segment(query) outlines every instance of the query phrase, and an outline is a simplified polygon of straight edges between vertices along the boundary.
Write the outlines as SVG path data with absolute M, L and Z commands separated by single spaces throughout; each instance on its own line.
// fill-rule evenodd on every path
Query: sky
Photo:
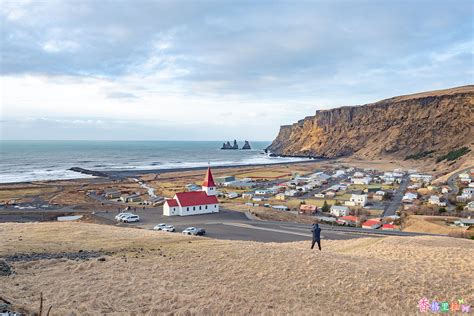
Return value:
M 291 124 L 322 109 L 368 103 L 399 95 L 459 86 L 473 83 L 473 1 L 389 1 L 218 1 L 89 0 L 45 1 L 0 0 L 1 41 L 0 46 L 1 113 L 0 139 L 187 140 L 225 140 L 230 139 L 271 140 L 277 135 L 280 125 Z

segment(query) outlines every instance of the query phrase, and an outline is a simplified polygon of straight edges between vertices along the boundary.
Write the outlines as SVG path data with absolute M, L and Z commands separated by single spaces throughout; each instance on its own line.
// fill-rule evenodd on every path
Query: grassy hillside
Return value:
M 111 252 L 104 255 L 105 261 L 94 259 L 76 261 L 64 259 L 8 262 L 17 273 L 10 276 L 0 276 L 0 296 L 29 311 L 36 311 L 39 304 L 39 293 L 43 292 L 46 307 L 53 305 L 52 315 L 105 313 L 118 314 L 246 314 L 341 314 L 414 314 L 417 310 L 417 302 L 422 296 L 450 301 L 459 297 L 470 303 L 474 301 L 474 292 L 469 284 L 474 268 L 474 242 L 460 239 L 433 237 L 404 238 L 396 237 L 359 239 L 344 241 L 323 241 L 323 251 L 309 251 L 309 241 L 283 244 L 214 240 L 141 230 L 81 223 L 44 223 L 14 224 L 0 224 L 0 256 L 36 252 L 57 253 L 61 252 L 76 253 L 80 250 Z

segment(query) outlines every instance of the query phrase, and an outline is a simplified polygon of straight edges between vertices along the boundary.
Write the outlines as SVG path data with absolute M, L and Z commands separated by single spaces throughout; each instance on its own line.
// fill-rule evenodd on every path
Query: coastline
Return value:
M 137 177 L 141 175 L 154 174 L 160 174 L 178 172 L 182 172 L 206 170 L 209 166 L 199 166 L 195 167 L 174 168 L 152 169 L 120 170 L 103 170 L 99 171 L 81 168 L 82 167 L 73 167 L 66 170 L 88 175 L 95 174 L 90 177 L 82 177 L 67 179 L 54 179 L 31 181 L 23 181 L 0 183 L 0 187 L 16 185 L 22 185 L 42 183 L 71 182 L 75 182 L 79 181 L 84 182 L 91 182 L 107 180 L 124 180 L 122 179 Z M 243 168 L 247 167 L 251 168 L 256 167 L 272 167 L 284 165 L 303 164 L 323 162 L 334 160 L 335 159 L 323 158 L 311 158 L 307 160 L 267 163 L 224 165 L 211 165 L 212 168 L 217 170 L 222 169 Z
M 114 179 L 121 179 L 138 176 L 138 175 L 153 174 L 157 174 L 177 172 L 196 171 L 202 170 L 206 170 L 209 166 L 200 166 L 196 167 L 175 168 L 153 169 L 129 170 L 111 170 L 99 171 L 109 178 Z M 217 170 L 222 169 L 238 168 L 251 167 L 263 167 L 285 165 L 300 164 L 313 163 L 333 160 L 331 159 L 310 159 L 308 160 L 283 162 L 259 164 L 246 164 L 224 165 L 215 165 L 210 167 Z M 94 172 L 96 171 L 91 170 L 87 171 Z

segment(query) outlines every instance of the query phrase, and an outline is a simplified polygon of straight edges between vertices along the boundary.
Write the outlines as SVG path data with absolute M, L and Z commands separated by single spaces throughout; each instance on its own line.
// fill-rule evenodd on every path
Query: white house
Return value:
M 343 206 L 333 205 L 330 209 L 330 214 L 331 214 L 337 217 L 346 216 L 350 215 L 350 211 L 348 207 L 347 206 Z
M 462 196 L 466 198 L 467 200 L 472 199 L 474 198 L 474 188 L 471 188 L 467 187 L 469 188 L 464 188 L 462 192 Z
M 430 183 L 432 179 L 432 177 L 431 175 L 417 174 L 411 174 L 410 176 L 410 180 L 414 182 L 417 182 Z
M 364 177 L 355 177 L 351 178 L 351 182 L 354 184 L 367 185 L 372 181 L 372 178 L 370 176 L 366 176 Z
M 167 199 L 164 204 L 163 209 L 163 215 L 168 216 L 183 216 L 212 213 L 219 213 L 219 203 L 216 196 L 217 192 L 216 186 L 210 168 L 208 168 L 202 186 L 202 191 L 182 192 L 176 193 L 173 199 Z
M 367 203 L 367 199 L 368 199 L 366 194 L 352 194 L 350 200 L 345 202 L 346 205 L 355 206 L 359 205 L 361 206 L 365 206 Z
M 464 210 L 472 212 L 474 211 L 474 201 L 471 201 L 473 202 L 469 202 L 465 207 Z
M 407 193 L 403 196 L 402 201 L 406 203 L 411 203 L 418 198 L 418 194 L 409 192 Z
M 442 207 L 446 206 L 446 203 L 440 201 L 440 197 L 435 195 L 434 195 L 430 196 L 430 197 L 428 201 L 429 204 L 433 205 L 437 205 Z

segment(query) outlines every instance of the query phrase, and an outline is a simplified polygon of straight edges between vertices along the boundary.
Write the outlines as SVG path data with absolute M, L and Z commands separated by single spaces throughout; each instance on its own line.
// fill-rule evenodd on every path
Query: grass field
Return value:
M 280 243 L 267 243 L 215 240 L 129 228 L 79 223 L 44 223 L 14 224 L 0 224 L 0 256 L 36 252 L 77 252 L 81 250 L 111 251 L 102 262 L 94 259 L 86 261 L 61 259 L 9 262 L 16 274 L 9 276 L 0 276 L 0 296 L 30 314 L 38 311 L 39 293 L 43 293 L 45 309 L 52 305 L 51 315 L 88 315 L 92 314 L 141 315 L 173 314 L 178 315 L 261 315 L 327 315 L 331 314 L 364 315 L 401 315 L 416 314 L 418 301 L 422 297 L 450 301 L 461 298 L 472 305 L 474 294 L 470 281 L 474 267 L 474 245 L 473 241 L 443 237 L 410 237 L 363 238 L 350 240 L 323 240 L 323 251 L 310 251 L 308 242 Z

